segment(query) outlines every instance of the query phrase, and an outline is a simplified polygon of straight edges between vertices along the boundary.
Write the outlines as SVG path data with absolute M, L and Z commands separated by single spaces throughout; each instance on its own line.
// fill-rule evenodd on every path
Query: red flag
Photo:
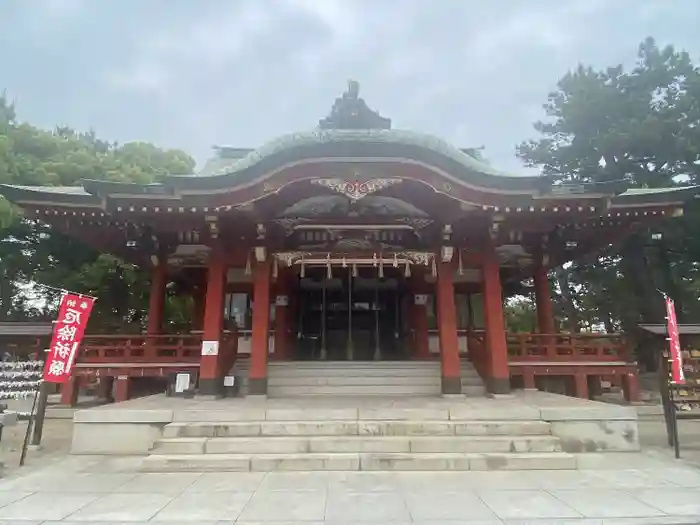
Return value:
M 58 318 L 54 325 L 51 343 L 44 369 L 43 379 L 47 382 L 56 383 L 64 383 L 69 380 L 86 327 L 95 299 L 90 297 L 86 297 L 71 293 L 67 293 L 63 297 L 59 307 Z
M 674 301 L 667 297 L 665 299 L 668 337 L 670 348 L 670 355 L 672 364 L 671 377 L 673 383 L 684 383 L 685 380 L 683 366 L 683 358 L 680 345 L 679 334 Z

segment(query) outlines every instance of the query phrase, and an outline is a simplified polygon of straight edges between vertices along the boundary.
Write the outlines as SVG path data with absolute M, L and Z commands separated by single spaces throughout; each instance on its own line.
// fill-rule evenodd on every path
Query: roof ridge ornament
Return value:
M 391 120 L 382 116 L 377 112 L 370 109 L 367 105 L 363 98 L 359 97 L 359 82 L 354 80 L 348 80 L 348 89 L 343 93 L 341 97 L 336 98 L 329 115 L 325 118 L 319 121 L 319 129 L 325 129 L 348 130 L 379 129 L 386 130 L 391 129 Z

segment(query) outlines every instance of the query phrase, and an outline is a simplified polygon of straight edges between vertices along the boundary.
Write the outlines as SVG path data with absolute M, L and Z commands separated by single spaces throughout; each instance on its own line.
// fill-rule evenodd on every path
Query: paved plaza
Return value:
M 0 524 L 102 524 L 172 522 L 185 524 L 264 523 L 343 523 L 504 524 L 634 524 L 697 523 L 700 519 L 700 469 L 690 464 L 673 460 L 666 452 L 589 454 L 579 461 L 579 471 L 446 472 L 402 472 L 140 473 L 141 458 L 125 457 L 68 456 L 45 467 L 17 473 L 0 482 Z

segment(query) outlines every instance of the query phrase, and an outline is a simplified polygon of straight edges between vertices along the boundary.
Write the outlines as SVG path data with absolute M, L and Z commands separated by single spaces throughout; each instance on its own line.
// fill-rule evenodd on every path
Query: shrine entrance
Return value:
M 383 268 L 384 277 L 379 277 L 377 268 L 365 267 L 353 269 L 349 268 L 334 268 L 330 278 L 325 268 L 309 268 L 303 277 L 297 281 L 295 293 L 299 304 L 294 358 L 300 360 L 393 360 L 409 358 L 408 338 L 409 328 L 406 324 L 406 307 L 409 291 L 401 272 L 395 268 Z

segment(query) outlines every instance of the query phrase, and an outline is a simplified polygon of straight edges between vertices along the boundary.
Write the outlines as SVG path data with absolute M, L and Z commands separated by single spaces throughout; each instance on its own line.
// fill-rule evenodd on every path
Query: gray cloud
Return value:
M 700 58 L 700 3 L 695 0 L 569 0 L 493 1 L 438 0 L 430 3 L 422 0 L 235 0 L 148 0 L 32 0 L 0 3 L 0 83 L 17 101 L 21 117 L 45 127 L 59 123 L 81 128 L 93 127 L 103 136 L 121 141 L 148 140 L 163 146 L 184 148 L 203 162 L 214 143 L 253 148 L 277 135 L 311 127 L 326 113 L 349 77 L 359 79 L 367 103 L 393 119 L 396 127 L 429 131 L 462 146 L 485 145 L 487 157 L 498 167 L 516 172 L 525 171 L 514 156 L 514 144 L 533 135 L 532 122 L 543 116 L 541 106 L 561 75 L 581 61 L 599 67 L 634 60 L 637 44 L 648 35 L 683 48 Z

